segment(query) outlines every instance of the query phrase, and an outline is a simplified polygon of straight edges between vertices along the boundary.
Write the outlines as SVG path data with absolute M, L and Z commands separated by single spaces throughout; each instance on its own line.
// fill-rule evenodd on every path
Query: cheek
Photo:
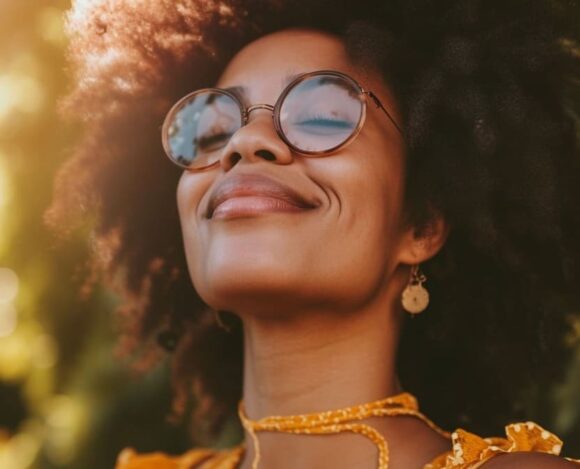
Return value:
M 177 204 L 180 222 L 183 232 L 190 223 L 195 221 L 195 217 L 196 207 L 198 207 L 200 202 L 200 196 L 196 190 L 196 186 L 184 172 L 178 182 L 176 194 L 177 198 Z
M 322 271 L 320 278 L 327 277 L 327 286 L 334 289 L 335 294 L 342 292 L 345 301 L 364 301 L 371 292 L 382 284 L 393 267 L 399 227 L 400 205 L 402 192 L 401 169 L 395 156 L 387 154 L 362 155 L 358 150 L 343 157 L 337 155 L 335 160 L 317 161 L 317 174 L 323 186 L 327 187 L 334 207 L 326 221 L 323 235 L 325 242 L 319 246 L 319 251 L 315 253 Z
M 364 131 L 344 154 L 313 161 L 316 166 L 316 177 L 336 195 L 340 209 L 339 221 L 345 233 L 364 234 L 367 241 L 383 239 L 395 228 L 399 217 L 404 185 L 403 158 L 402 150 L 397 140 L 389 138 L 384 129 L 369 122 Z
M 203 260 L 203 232 L 200 228 L 200 218 L 204 205 L 203 198 L 206 193 L 211 182 L 209 177 L 199 174 L 189 174 L 185 172 L 179 180 L 176 193 L 178 210 L 182 234 L 183 243 L 191 278 L 194 282 L 198 279 L 203 277 L 201 268 Z

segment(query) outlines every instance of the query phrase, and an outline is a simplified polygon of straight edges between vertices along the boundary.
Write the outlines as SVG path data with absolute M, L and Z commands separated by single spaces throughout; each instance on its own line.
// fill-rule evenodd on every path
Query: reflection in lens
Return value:
M 218 150 L 225 146 L 232 134 L 241 127 L 242 119 L 240 109 L 235 100 L 228 95 L 216 92 L 209 91 L 195 94 L 189 99 L 183 102 L 177 110 L 172 115 L 167 132 L 167 138 L 170 151 L 170 157 L 180 164 L 189 167 L 202 167 L 210 165 L 216 161 L 219 154 Z
M 305 151 L 326 151 L 339 145 L 348 139 L 355 130 L 362 116 L 363 108 L 363 98 L 353 84 L 340 77 L 328 75 L 319 75 L 304 80 L 298 83 L 286 96 L 280 110 L 280 125 L 288 141 L 300 150 Z

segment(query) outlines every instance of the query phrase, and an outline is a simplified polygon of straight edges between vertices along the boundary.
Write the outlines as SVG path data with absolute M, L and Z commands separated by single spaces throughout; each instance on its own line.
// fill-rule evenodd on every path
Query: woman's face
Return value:
M 306 157 L 292 151 L 278 136 L 269 109 L 259 109 L 251 112 L 248 124 L 239 129 L 221 150 L 220 166 L 201 172 L 184 171 L 178 185 L 177 200 L 187 261 L 193 284 L 201 298 L 212 308 L 244 314 L 283 314 L 310 310 L 349 311 L 359 308 L 385 290 L 389 278 L 399 263 L 399 242 L 402 238 L 401 209 L 403 192 L 404 151 L 402 138 L 384 113 L 368 100 L 367 114 L 364 126 L 356 139 L 347 146 L 327 157 Z M 328 69 L 344 72 L 359 82 L 363 88 L 374 92 L 391 115 L 400 122 L 394 99 L 378 74 L 363 71 L 348 60 L 342 42 L 336 37 L 315 30 L 285 30 L 261 37 L 244 48 L 229 62 L 215 87 L 242 86 L 246 88 L 247 104 L 274 104 L 285 86 L 285 75 Z M 205 218 L 210 199 L 215 189 L 242 174 L 266 176 L 290 187 L 304 198 L 316 204 L 314 208 L 292 211 L 270 211 L 241 216 Z

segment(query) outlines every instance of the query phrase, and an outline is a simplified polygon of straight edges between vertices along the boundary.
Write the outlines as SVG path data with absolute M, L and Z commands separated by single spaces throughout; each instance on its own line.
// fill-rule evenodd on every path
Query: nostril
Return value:
M 274 161 L 276 158 L 274 154 L 271 151 L 267 150 L 259 150 L 255 152 L 255 154 L 269 161 Z
M 241 155 L 238 153 L 234 153 L 230 156 L 229 160 L 230 166 L 231 167 L 235 166 L 240 159 L 241 161 Z

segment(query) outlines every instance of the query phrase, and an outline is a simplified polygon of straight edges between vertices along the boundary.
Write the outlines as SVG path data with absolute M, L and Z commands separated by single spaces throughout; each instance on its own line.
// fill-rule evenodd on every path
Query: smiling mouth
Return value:
M 228 198 L 218 205 L 214 210 L 211 219 L 227 219 L 245 217 L 249 217 L 272 212 L 280 212 L 293 213 L 311 210 L 316 207 L 308 206 L 301 206 L 284 199 L 263 195 L 245 195 Z
M 298 212 L 320 206 L 320 202 L 317 197 L 303 195 L 301 191 L 295 189 L 292 185 L 285 183 L 261 173 L 238 173 L 230 176 L 219 183 L 211 194 L 206 211 L 206 218 L 229 218 L 256 215 L 269 212 Z M 218 216 L 214 217 L 214 211 Z

